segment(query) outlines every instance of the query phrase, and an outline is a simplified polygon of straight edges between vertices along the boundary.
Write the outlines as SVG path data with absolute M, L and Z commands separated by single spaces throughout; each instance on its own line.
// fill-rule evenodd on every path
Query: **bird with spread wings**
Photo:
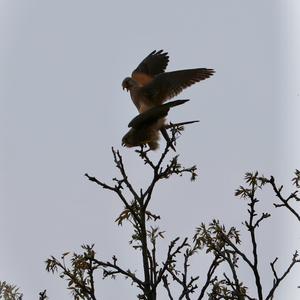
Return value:
M 144 112 L 151 108 L 161 104 L 177 95 L 186 88 L 198 82 L 208 78 L 214 74 L 214 69 L 200 68 L 181 70 L 169 72 L 165 72 L 169 59 L 168 53 L 162 50 L 158 51 L 155 50 L 148 55 L 138 66 L 132 73 L 131 77 L 125 78 L 122 83 L 122 87 L 128 91 L 130 91 L 131 98 L 140 113 Z
M 206 79 L 213 75 L 214 71 L 213 69 L 201 68 L 181 70 L 169 72 L 165 72 L 169 59 L 168 53 L 161 50 L 158 51 L 154 50 L 144 59 L 132 73 L 131 77 L 125 78 L 122 83 L 123 88 L 130 92 L 131 98 L 139 113 L 143 113 L 154 107 L 160 106 L 166 101 L 176 96 L 184 89 L 198 82 Z M 161 126 L 160 131 L 168 143 L 170 139 L 164 126 Z M 175 150 L 174 145 L 170 146 Z

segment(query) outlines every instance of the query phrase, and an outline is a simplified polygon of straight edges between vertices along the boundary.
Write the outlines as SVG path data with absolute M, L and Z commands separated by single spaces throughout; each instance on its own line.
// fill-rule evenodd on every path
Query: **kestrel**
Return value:
M 138 66 L 132 73 L 131 77 L 125 78 L 122 83 L 122 87 L 128 91 L 130 91 L 131 98 L 140 113 L 142 113 L 153 107 L 160 105 L 179 94 L 184 89 L 198 82 L 206 79 L 214 74 L 214 69 L 201 68 L 181 70 L 170 72 L 165 72 L 169 59 L 168 53 L 161 50 L 151 52 Z
M 159 132 L 163 127 L 165 130 L 165 119 L 171 107 L 177 106 L 183 104 L 190 100 L 174 100 L 176 101 L 171 101 L 165 104 L 154 107 L 136 116 L 127 126 L 132 128 L 124 136 L 122 139 L 122 145 L 128 147 L 133 147 L 140 146 L 148 144 L 149 148 L 153 150 L 157 149 L 159 145 L 158 141 L 159 139 Z

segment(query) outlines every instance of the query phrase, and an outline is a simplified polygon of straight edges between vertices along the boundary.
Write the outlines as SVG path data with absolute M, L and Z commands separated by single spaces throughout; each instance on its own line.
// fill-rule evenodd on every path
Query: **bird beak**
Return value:
M 129 89 L 128 86 L 126 84 L 122 84 L 122 89 L 125 90 L 126 89 L 127 93 Z

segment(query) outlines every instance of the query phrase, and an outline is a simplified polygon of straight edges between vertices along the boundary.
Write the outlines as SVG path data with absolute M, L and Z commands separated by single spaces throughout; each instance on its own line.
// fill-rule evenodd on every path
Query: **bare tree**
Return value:
M 116 220 L 117 225 L 121 225 L 125 222 L 131 225 L 132 231 L 130 243 L 140 257 L 140 266 L 126 266 L 122 265 L 115 255 L 106 261 L 97 257 L 94 245 L 82 245 L 81 253 L 64 252 L 60 258 L 52 256 L 46 260 L 46 271 L 57 274 L 65 280 L 74 300 L 84 299 L 89 300 L 99 299 L 100 292 L 96 290 L 99 277 L 103 279 L 121 277 L 128 279 L 137 290 L 137 298 L 148 300 L 164 299 L 209 300 L 229 299 L 238 300 L 268 300 L 275 299 L 276 291 L 300 260 L 296 250 L 290 253 L 290 262 L 284 267 L 280 266 L 284 271 L 279 274 L 277 267 L 280 258 L 259 257 L 259 250 L 265 246 L 257 242 L 257 232 L 267 220 L 271 221 L 271 212 L 265 212 L 259 213 L 259 191 L 269 186 L 274 195 L 274 208 L 285 208 L 300 222 L 300 215 L 297 206 L 299 200 L 300 172 L 296 169 L 292 182 L 296 189 L 284 196 L 283 186 L 277 184 L 273 176 L 267 177 L 258 174 L 258 172 L 246 173 L 245 178 L 245 184 L 241 186 L 235 191 L 235 195 L 245 201 L 247 205 L 247 218 L 243 223 L 250 238 L 250 245 L 245 252 L 241 246 L 242 240 L 240 231 L 233 226 L 227 229 L 219 220 L 213 220 L 208 224 L 201 223 L 191 238 L 183 237 L 176 237 L 168 242 L 168 246 L 164 257 L 158 256 L 159 239 L 165 238 L 164 233 L 158 226 L 160 216 L 154 213 L 148 208 L 158 182 L 174 176 L 189 175 L 193 182 L 196 178 L 196 166 L 185 167 L 180 164 L 178 154 L 168 159 L 170 149 L 180 135 L 183 127 L 171 125 L 172 137 L 162 152 L 160 158 L 155 162 L 150 159 L 148 151 L 144 148 L 136 151 L 137 155 L 152 172 L 152 176 L 148 187 L 144 190 L 135 188 L 127 174 L 123 158 L 119 151 L 112 149 L 114 164 L 119 173 L 119 178 L 113 178 L 111 183 L 106 183 L 89 174 L 85 174 L 86 178 L 100 187 L 114 193 L 120 201 L 122 209 Z M 207 253 L 208 268 L 195 276 L 191 275 L 191 258 L 200 253 Z M 0 281 L 0 299 L 15 300 L 21 300 L 22 296 L 17 287 Z M 263 286 L 262 273 L 259 267 L 262 259 L 269 261 L 272 284 L 268 290 Z M 239 268 L 242 264 L 248 268 L 250 276 L 245 280 L 242 276 Z M 48 299 L 45 290 L 39 293 L 39 300 Z M 141 274 L 135 270 L 141 268 Z
M 283 187 L 278 187 L 273 177 L 268 178 L 261 176 L 257 172 L 245 174 L 245 186 L 241 186 L 236 190 L 235 195 L 247 201 L 248 219 L 243 223 L 250 235 L 251 245 L 248 253 L 243 252 L 240 247 L 241 241 L 240 233 L 234 226 L 228 229 L 218 220 L 213 220 L 207 225 L 203 223 L 199 226 L 192 239 L 177 237 L 170 241 L 167 252 L 164 258 L 157 258 L 158 238 L 164 238 L 164 232 L 156 225 L 161 217 L 149 210 L 149 204 L 157 184 L 160 180 L 169 178 L 175 175 L 189 175 L 192 181 L 196 179 L 196 166 L 185 167 L 180 164 L 178 154 L 167 161 L 171 143 L 174 143 L 181 132 L 182 128 L 174 127 L 172 131 L 172 139 L 166 146 L 157 162 L 153 162 L 144 148 L 135 151 L 144 162 L 145 166 L 152 170 L 152 178 L 148 187 L 144 190 L 135 188 L 128 177 L 123 159 L 119 151 L 112 149 L 115 166 L 119 172 L 119 178 L 113 178 L 112 183 L 107 184 L 88 174 L 84 174 L 90 181 L 116 194 L 123 206 L 122 211 L 115 221 L 120 225 L 126 222 L 131 224 L 133 233 L 130 243 L 133 248 L 139 250 L 141 256 L 142 276 L 133 271 L 138 266 L 124 266 L 119 263 L 118 259 L 115 255 L 109 260 L 101 260 L 97 258 L 93 245 L 83 245 L 81 254 L 64 253 L 60 259 L 52 257 L 47 260 L 47 271 L 57 273 L 68 282 L 68 287 L 72 292 L 74 299 L 96 299 L 96 272 L 101 272 L 104 278 L 115 278 L 119 276 L 129 279 L 138 290 L 138 299 L 154 300 L 163 298 L 174 299 L 208 299 L 212 300 L 223 299 L 255 299 L 264 300 L 274 299 L 275 293 L 277 289 L 296 264 L 300 262 L 297 251 L 291 252 L 291 259 L 284 272 L 280 276 L 276 270 L 277 257 L 270 260 L 270 271 L 273 276 L 273 285 L 269 291 L 264 291 L 259 264 L 258 248 L 263 246 L 257 243 L 256 235 L 257 231 L 266 220 L 271 218 L 270 212 L 257 213 L 257 207 L 261 201 L 257 196 L 257 191 L 270 184 L 275 194 L 275 198 L 281 202 L 273 205 L 277 207 L 286 207 L 299 221 L 299 215 L 292 206 L 292 201 L 299 201 L 297 194 L 299 188 L 300 174 L 297 169 L 293 181 L 296 189 L 285 198 L 282 194 Z M 207 258 L 211 260 L 208 270 L 194 277 L 189 274 L 192 257 L 201 251 L 207 252 Z M 246 284 L 240 277 L 239 267 L 242 262 L 246 265 L 253 277 L 255 284 L 256 290 L 251 296 L 248 287 L 251 283 Z M 165 291 L 166 295 L 158 295 L 158 289 L 161 285 Z M 129 192 L 129 197 L 125 195 L 125 191 Z

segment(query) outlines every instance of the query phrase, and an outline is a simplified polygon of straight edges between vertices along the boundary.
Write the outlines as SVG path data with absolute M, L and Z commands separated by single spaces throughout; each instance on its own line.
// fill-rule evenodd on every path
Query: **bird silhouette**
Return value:
M 130 77 L 125 78 L 122 83 L 123 88 L 130 92 L 131 98 L 139 113 L 143 113 L 152 108 L 161 105 L 166 101 L 176 96 L 184 89 L 198 82 L 208 78 L 214 74 L 214 69 L 201 68 L 181 70 L 170 72 L 165 72 L 169 59 L 168 53 L 161 50 L 158 51 L 154 50 L 144 59 L 132 73 Z M 161 132 L 167 142 L 171 141 L 165 128 L 161 127 Z M 174 151 L 176 151 L 174 146 L 170 145 Z
M 156 150 L 159 146 L 159 132 L 163 127 L 164 129 L 167 127 L 165 123 L 165 117 L 167 116 L 170 109 L 175 106 L 181 105 L 190 100 L 186 99 L 184 100 L 179 100 L 171 101 L 167 103 L 154 107 L 138 115 L 133 119 L 132 119 L 128 125 L 131 129 L 126 133 L 122 139 L 122 145 L 128 147 L 133 147 L 140 146 L 148 144 L 150 150 Z
M 165 72 L 169 59 L 168 53 L 162 50 L 158 51 L 155 50 L 148 55 L 138 66 L 132 73 L 131 77 L 125 78 L 122 83 L 123 88 L 130 92 L 131 98 L 140 113 L 144 112 L 153 107 L 157 106 L 174 97 L 186 88 L 198 82 L 206 79 L 214 74 L 214 69 L 201 68 L 181 70 L 169 72 Z

